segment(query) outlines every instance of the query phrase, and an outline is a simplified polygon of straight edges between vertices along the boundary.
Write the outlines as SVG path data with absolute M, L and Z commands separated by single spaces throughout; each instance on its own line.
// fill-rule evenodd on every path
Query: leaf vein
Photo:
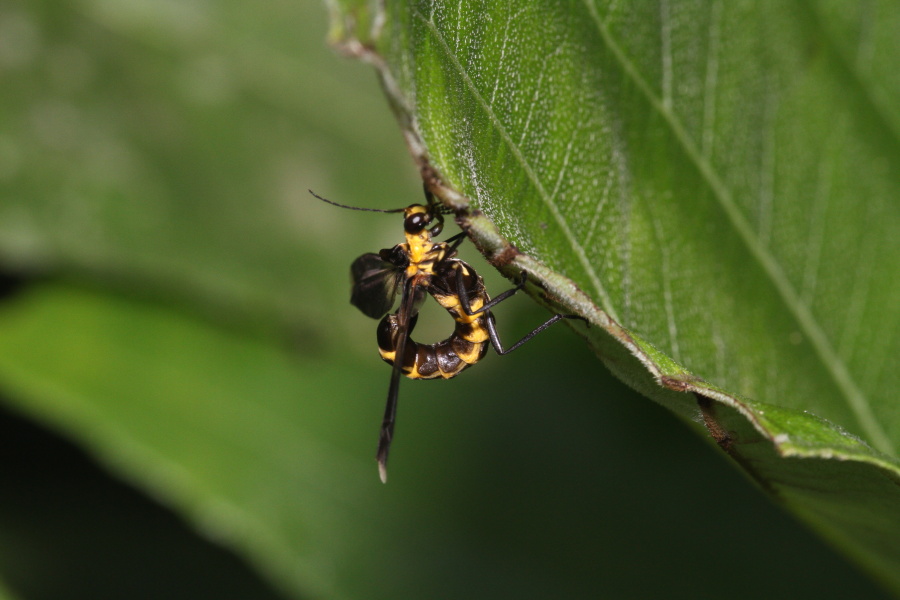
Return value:
M 662 69 L 661 74 L 662 104 L 667 110 L 671 110 L 672 106 L 673 64 L 671 42 L 671 21 L 668 0 L 660 0 L 660 36 Z
M 672 292 L 671 277 L 672 272 L 668 253 L 664 244 L 665 236 L 656 212 L 651 209 L 649 213 L 654 235 L 660 250 L 661 269 L 664 305 L 671 350 L 673 357 L 676 361 L 681 362 L 680 350 L 678 340 L 678 331 Z
M 722 8 L 721 0 L 717 0 L 711 6 L 707 63 L 704 92 L 703 111 L 702 147 L 701 153 L 707 160 L 711 159 L 713 153 L 714 131 L 716 119 L 716 88 L 718 80 L 718 66 L 720 35 L 720 23 Z
M 584 247 L 577 243 L 568 223 L 561 213 L 558 207 L 549 196 L 531 164 L 525 157 L 520 148 L 514 143 L 506 129 L 492 108 L 481 95 L 468 73 L 451 50 L 439 29 L 418 10 L 414 8 L 414 13 L 426 26 L 438 42 L 470 92 L 496 129 L 516 160 L 521 166 L 543 202 L 559 225 L 598 296 L 604 309 L 613 319 L 617 319 L 612 302 L 597 273 L 587 256 Z
M 646 98 L 651 108 L 660 114 L 710 189 L 714 197 L 745 246 L 766 274 L 811 344 L 871 443 L 881 451 L 894 456 L 894 449 L 890 439 L 872 412 L 869 402 L 808 306 L 803 303 L 796 290 L 774 257 L 739 209 L 730 191 L 708 161 L 704 159 L 680 121 L 653 92 L 651 88 L 610 32 L 590 0 L 583 0 L 603 41 L 613 54 L 627 76 Z

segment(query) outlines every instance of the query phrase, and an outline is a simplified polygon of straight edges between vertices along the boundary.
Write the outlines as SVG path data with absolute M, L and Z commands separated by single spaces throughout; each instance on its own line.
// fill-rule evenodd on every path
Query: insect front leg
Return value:
M 446 239 L 445 243 L 449 244 L 448 250 L 448 254 L 452 255 L 462 242 L 466 239 L 465 232 L 461 232 L 457 234 Z

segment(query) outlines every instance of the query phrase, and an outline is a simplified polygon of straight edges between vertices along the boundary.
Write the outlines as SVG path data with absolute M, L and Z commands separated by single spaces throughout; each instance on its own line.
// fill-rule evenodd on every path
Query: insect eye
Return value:
M 412 234 L 420 233 L 431 220 L 430 216 L 426 213 L 415 213 L 408 216 L 405 220 L 404 227 L 406 232 Z

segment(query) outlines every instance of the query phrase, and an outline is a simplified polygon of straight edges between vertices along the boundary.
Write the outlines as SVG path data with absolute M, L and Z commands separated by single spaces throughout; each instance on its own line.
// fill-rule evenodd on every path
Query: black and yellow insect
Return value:
M 490 344 L 501 355 L 511 352 L 557 321 L 578 316 L 557 314 L 510 347 L 504 350 L 497 333 L 491 308 L 524 288 L 528 276 L 525 272 L 516 287 L 490 299 L 480 277 L 470 265 L 455 257 L 457 248 L 465 238 L 462 232 L 441 243 L 433 240 L 443 229 L 444 216 L 449 210 L 436 204 L 426 187 L 426 205 L 413 204 L 405 208 L 388 210 L 352 207 L 336 203 L 310 192 L 316 198 L 342 208 L 388 213 L 404 213 L 405 242 L 377 253 L 368 253 L 357 258 L 351 266 L 352 286 L 351 303 L 369 317 L 380 319 L 377 336 L 381 358 L 393 366 L 377 454 L 380 477 L 386 482 L 386 465 L 395 426 L 400 375 L 415 379 L 452 378 L 484 357 Z M 427 295 L 431 295 L 455 320 L 454 332 L 446 339 L 430 345 L 417 342 L 410 337 L 416 324 L 419 307 Z M 391 314 L 398 292 L 400 296 L 399 308 Z

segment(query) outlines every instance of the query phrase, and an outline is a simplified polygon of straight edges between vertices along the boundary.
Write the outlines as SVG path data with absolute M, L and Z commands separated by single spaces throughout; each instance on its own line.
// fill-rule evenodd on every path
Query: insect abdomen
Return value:
M 408 337 L 401 366 L 402 371 L 408 378 L 421 379 L 452 378 L 470 366 L 481 360 L 487 351 L 489 339 L 481 322 L 484 317 L 479 317 L 470 322 L 457 322 L 453 334 L 445 340 L 432 344 L 419 343 Z M 398 342 L 396 315 L 391 314 L 384 317 L 378 326 L 378 339 L 379 349 L 382 359 L 392 365 L 396 357 Z

